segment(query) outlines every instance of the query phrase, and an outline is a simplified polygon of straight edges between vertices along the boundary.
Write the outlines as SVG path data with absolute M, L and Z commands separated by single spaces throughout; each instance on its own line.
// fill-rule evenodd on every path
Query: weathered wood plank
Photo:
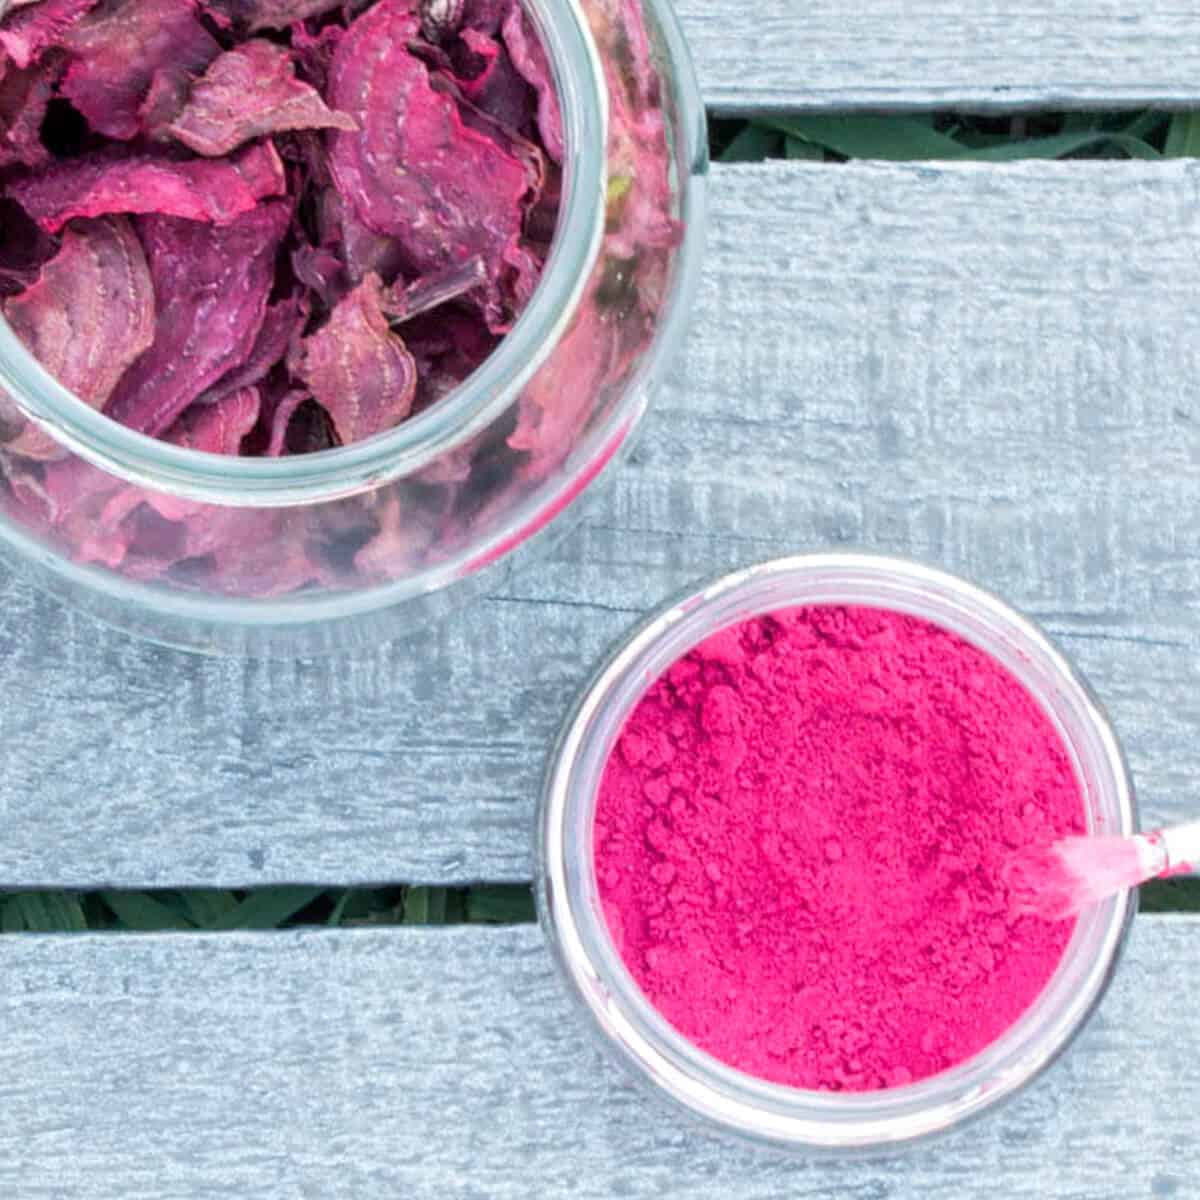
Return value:
M 785 1158 L 717 1141 L 642 1094 L 590 1044 L 555 975 L 536 927 L 220 936 L 85 936 L 6 939 L 0 1001 L 6 1064 L 0 1079 L 0 1194 L 31 1200 L 202 1200 L 217 1196 L 251 1200 L 411 1200 L 647 1197 L 839 1200 L 958 1200 L 977 1195 L 1019 1200 L 1185 1196 L 1199 1166 L 1192 1063 L 1200 1052 L 1200 1026 L 1177 998 L 1200 968 L 1200 919 L 1141 918 L 1116 982 L 1093 1025 L 1047 1077 L 986 1119 L 931 1147 L 873 1164 Z
M 1149 822 L 1192 814 L 1200 761 L 1200 417 L 1193 381 L 1200 376 L 1200 165 L 1046 165 L 1001 168 L 777 167 L 717 170 L 714 180 L 715 228 L 694 332 L 674 385 L 659 401 L 633 459 L 588 507 L 589 523 L 490 601 L 448 621 L 413 648 L 397 645 L 354 664 L 208 662 L 126 641 L 7 579 L 0 590 L 1 881 L 10 884 L 229 885 L 275 881 L 456 881 L 529 878 L 532 815 L 544 751 L 597 654 L 643 610 L 698 576 L 778 554 L 847 544 L 918 556 L 980 580 L 1041 618 L 1076 657 L 1110 707 L 1131 755 Z
M 959 107 L 977 109 L 1131 106 L 1195 106 L 1200 99 L 1200 8 L 1154 0 L 1145 5 L 1126 0 L 980 0 L 966 5 L 959 0 L 806 0 L 755 0 L 752 17 L 732 0 L 676 0 L 709 105 L 720 110 Z

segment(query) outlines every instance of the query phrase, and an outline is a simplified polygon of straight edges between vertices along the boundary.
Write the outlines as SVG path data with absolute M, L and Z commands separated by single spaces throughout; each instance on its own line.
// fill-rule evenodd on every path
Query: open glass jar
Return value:
M 908 1085 L 867 1092 L 824 1092 L 777 1085 L 728 1067 L 692 1044 L 654 1009 L 620 958 L 605 923 L 595 874 L 593 833 L 597 799 L 604 768 L 627 718 L 652 682 L 688 651 L 718 632 L 760 614 L 796 606 L 829 605 L 874 606 L 924 618 L 972 642 L 1006 668 L 1042 707 L 1062 740 L 1080 784 L 1090 831 L 1128 836 L 1136 827 L 1132 787 L 1118 742 L 1100 706 L 1066 659 L 1033 624 L 989 594 L 956 577 L 899 559 L 851 554 L 828 554 L 777 560 L 728 575 L 656 612 L 626 638 L 596 672 L 570 714 L 548 764 L 539 820 L 539 905 L 542 921 L 565 977 L 602 1045 L 650 1089 L 724 1131 L 793 1149 L 874 1153 L 945 1131 L 997 1104 L 1033 1079 L 1064 1049 L 1094 1011 L 1108 985 L 1136 903 L 1133 894 L 1124 893 L 1080 915 L 1059 966 L 1035 1002 L 1013 1026 L 976 1056 L 944 1072 Z
M 0 423 L 0 547 L 43 586 L 114 624 L 162 642 L 218 652 L 317 653 L 365 645 L 409 630 L 487 585 L 624 449 L 681 338 L 697 282 L 705 220 L 706 129 L 703 108 L 684 41 L 667 0 L 525 0 L 552 64 L 563 116 L 565 149 L 562 200 L 554 242 L 538 288 L 513 330 L 474 375 L 431 407 L 377 438 L 320 453 L 273 459 L 209 455 L 144 437 L 91 410 L 50 377 L 0 318 L 0 388 L 11 400 Z M 18 452 L 28 435 L 53 452 L 33 458 Z

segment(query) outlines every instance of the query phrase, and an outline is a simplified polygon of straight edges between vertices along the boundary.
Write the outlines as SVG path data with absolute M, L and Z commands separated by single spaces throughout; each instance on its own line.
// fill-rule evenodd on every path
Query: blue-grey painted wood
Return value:
M 920 0 L 754 0 L 752 21 L 732 18 L 729 0 L 676 0 L 709 105 L 728 112 L 761 109 L 1107 107 L 1148 105 L 1194 107 L 1200 100 L 1200 7 L 1155 0 L 1140 4 L 1127 0 Z
M 1150 823 L 1193 814 L 1200 769 L 1200 448 L 1200 164 L 1076 164 L 993 167 L 775 166 L 716 170 L 712 245 L 690 346 L 631 459 L 587 506 L 588 523 L 496 596 L 430 632 L 417 647 L 388 647 L 355 663 L 210 662 L 138 644 L 74 616 L 6 576 L 0 588 L 0 884 L 228 885 L 285 881 L 528 879 L 532 873 L 530 829 L 544 752 L 593 659 L 640 613 L 690 581 L 733 565 L 811 548 L 858 546 L 917 556 L 982 581 L 1044 621 L 1089 675 L 1125 738 Z
M 714 1140 L 632 1086 L 586 1038 L 535 927 L 245 935 L 6 937 L 0 999 L 5 1068 L 0 1074 L 0 1195 L 27 1200 L 496 1200 L 687 1197 L 691 1200 L 965 1200 L 974 1196 L 1024 1200 L 1191 1196 L 1199 1166 L 1193 1065 L 1200 1054 L 1200 1025 L 1183 997 L 1200 971 L 1200 919 L 1141 917 L 1114 986 L 1090 1029 L 1033 1089 L 943 1142 L 874 1164 L 785 1158 Z

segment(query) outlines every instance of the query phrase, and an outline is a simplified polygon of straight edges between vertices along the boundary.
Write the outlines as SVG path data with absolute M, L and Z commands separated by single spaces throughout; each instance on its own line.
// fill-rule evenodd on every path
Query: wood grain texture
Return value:
M 676 5 L 695 57 L 707 104 L 719 110 L 960 107 L 978 109 L 1132 106 L 1195 106 L 1200 97 L 1200 6 L 1155 0 L 1140 4 L 1127 0 L 978 0 L 803 0 L 755 0 L 752 20 L 734 18 L 730 0 L 677 0 Z
M 344 932 L 266 935 L 141 935 L 7 938 L 0 996 L 6 1068 L 0 1078 L 0 1194 L 27 1200 L 396 1200 L 493 1200 L 685 1196 L 692 1200 L 926 1200 L 1187 1197 L 1199 1166 L 1192 1064 L 1200 1053 L 1200 1027 L 1177 997 L 1200 968 L 1200 919 L 1141 918 L 1111 993 L 1080 1040 L 1031 1090 L 934 1146 L 873 1163 L 790 1159 L 718 1141 L 638 1089 L 591 1044 L 554 973 L 537 929 Z
M 1200 763 L 1200 420 L 1194 381 L 1200 377 L 1200 164 L 1032 164 L 1003 168 L 778 165 L 715 171 L 712 246 L 693 333 L 674 382 L 652 412 L 635 456 L 586 507 L 587 523 L 493 598 L 447 621 L 415 646 L 398 644 L 357 662 L 211 662 L 138 644 L 73 615 L 9 577 L 0 585 L 1 883 L 12 885 L 228 886 L 272 882 L 521 880 L 531 877 L 531 828 L 543 757 L 568 705 L 599 653 L 641 613 L 689 582 L 732 566 L 796 551 L 847 546 L 913 555 L 990 585 L 1056 633 L 1107 702 L 1132 759 L 1147 823 L 1193 814 Z

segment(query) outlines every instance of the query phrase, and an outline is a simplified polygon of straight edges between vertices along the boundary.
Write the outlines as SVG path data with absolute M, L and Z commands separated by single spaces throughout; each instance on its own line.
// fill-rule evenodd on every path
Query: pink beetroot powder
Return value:
M 903 1085 L 961 1063 L 1001 1036 L 1038 996 L 1062 957 L 1073 925 L 1019 913 L 1006 892 L 1001 869 L 1015 848 L 1085 831 L 1082 795 L 1067 755 L 1048 717 L 1008 671 L 972 644 L 936 625 L 894 612 L 862 607 L 807 607 L 751 619 L 704 641 L 655 682 L 630 717 L 603 775 L 595 826 L 595 866 L 605 917 L 619 954 L 651 1003 L 680 1033 L 714 1057 L 753 1076 L 802 1088 L 859 1091 Z

